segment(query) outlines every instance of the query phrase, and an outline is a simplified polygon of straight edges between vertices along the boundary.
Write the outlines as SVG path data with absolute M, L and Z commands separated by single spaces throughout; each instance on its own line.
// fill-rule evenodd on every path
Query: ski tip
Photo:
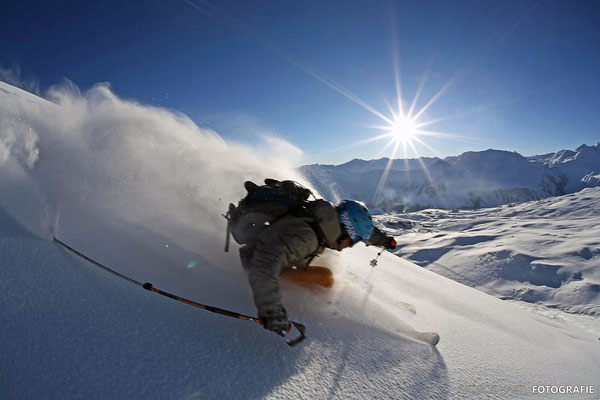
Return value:
M 432 332 L 431 331 L 430 336 L 428 343 L 433 346 L 435 346 L 439 343 L 440 339 L 440 338 L 439 334 Z
M 399 331 L 399 333 L 412 339 L 430 345 L 435 346 L 439 343 L 440 339 L 439 333 L 431 332 L 407 331 Z
M 419 332 L 416 336 L 417 339 L 421 341 L 430 345 L 435 346 L 439 343 L 440 339 L 440 335 L 434 332 Z

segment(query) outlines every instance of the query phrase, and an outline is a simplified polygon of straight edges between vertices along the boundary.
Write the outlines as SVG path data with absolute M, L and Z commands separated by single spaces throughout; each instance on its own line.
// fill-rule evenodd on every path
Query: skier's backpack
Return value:
M 296 182 L 288 180 L 280 181 L 272 179 L 265 179 L 265 185 L 259 186 L 250 181 L 246 181 L 244 185 L 248 193 L 236 206 L 231 202 L 228 212 L 224 216 L 227 220 L 227 234 L 225 251 L 228 252 L 230 234 L 238 244 L 247 244 L 263 230 L 277 219 L 288 214 L 300 216 L 305 211 L 305 206 L 309 203 L 308 199 L 312 192 Z

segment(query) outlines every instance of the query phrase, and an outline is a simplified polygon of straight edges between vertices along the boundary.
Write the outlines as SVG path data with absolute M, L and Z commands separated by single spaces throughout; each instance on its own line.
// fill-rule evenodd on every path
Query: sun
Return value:
M 416 125 L 414 120 L 408 118 L 403 116 L 399 116 L 401 117 L 396 117 L 389 131 L 392 138 L 398 142 L 405 143 L 411 142 L 412 140 L 416 138 L 418 129 Z

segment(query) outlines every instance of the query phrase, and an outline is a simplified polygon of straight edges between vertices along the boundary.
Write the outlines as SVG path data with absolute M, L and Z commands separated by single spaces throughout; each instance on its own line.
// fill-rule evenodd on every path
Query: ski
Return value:
M 440 338 L 439 334 L 432 332 L 408 331 L 396 331 L 400 334 L 409 338 L 432 346 L 436 346 L 439 342 Z
M 305 269 L 286 269 L 282 271 L 281 278 L 284 280 L 306 288 L 314 288 L 318 287 L 330 289 L 334 283 L 334 278 L 333 273 L 329 268 L 320 266 L 310 266 Z

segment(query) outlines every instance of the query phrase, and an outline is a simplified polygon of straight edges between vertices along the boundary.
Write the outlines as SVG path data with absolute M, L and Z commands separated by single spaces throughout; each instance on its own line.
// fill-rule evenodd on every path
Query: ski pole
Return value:
M 264 327 L 264 323 L 261 319 L 231 311 L 212 306 L 201 304 L 188 299 L 183 298 L 154 287 L 152 284 L 147 282 L 142 285 L 144 289 L 151 291 L 181 302 L 200 308 L 204 310 L 231 317 L 255 322 Z M 305 327 L 301 324 L 290 320 L 290 324 L 296 328 L 299 332 L 301 336 L 285 342 L 292 347 L 305 339 Z
M 264 327 L 264 323 L 261 319 L 216 307 L 203 304 L 187 299 L 178 296 L 154 287 L 151 283 L 147 282 L 143 284 L 112 269 L 107 267 L 76 250 L 55 237 L 54 240 L 63 247 L 96 266 L 121 278 L 152 292 L 157 293 L 183 303 L 208 311 L 222 315 L 235 318 L 254 322 L 259 324 Z M 305 326 L 297 322 L 290 321 L 290 331 L 292 326 L 298 330 L 299 336 L 286 342 L 289 346 L 293 346 L 301 342 L 305 339 L 305 334 L 306 330 Z

